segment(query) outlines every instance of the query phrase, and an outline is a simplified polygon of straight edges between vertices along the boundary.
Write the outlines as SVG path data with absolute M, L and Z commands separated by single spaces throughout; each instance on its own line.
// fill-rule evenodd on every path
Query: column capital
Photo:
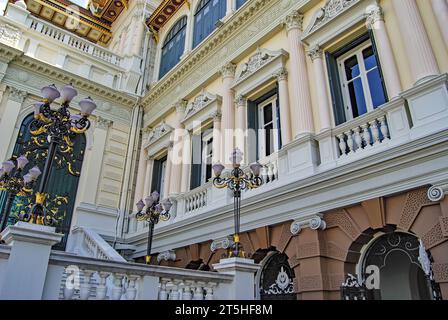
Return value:
M 381 7 L 379 6 L 372 6 L 367 9 L 368 10 L 366 14 L 366 20 L 368 27 L 372 28 L 376 22 L 380 21 L 384 21 L 384 13 Z
M 96 125 L 95 127 L 100 129 L 107 130 L 113 123 L 113 121 L 103 118 L 99 116 L 98 116 L 96 120 Z
M 430 201 L 437 202 L 443 200 L 448 193 L 448 183 L 443 184 L 435 185 L 434 185 L 428 189 L 428 191 L 427 195 Z
M 304 18 L 303 14 L 302 14 L 295 10 L 286 16 L 285 21 L 286 29 L 288 32 L 293 29 L 299 29 L 301 32 L 303 29 L 303 24 Z
M 277 81 L 283 81 L 287 80 L 288 74 L 288 72 L 286 68 L 284 67 L 282 67 L 273 74 L 274 77 L 277 78 Z
M 187 100 L 182 99 L 178 101 L 177 101 L 174 106 L 176 108 L 176 112 L 179 113 L 185 113 L 185 112 L 188 102 Z
M 220 110 L 218 110 L 214 111 L 211 115 L 211 119 L 212 117 L 213 121 L 221 121 L 222 115 L 222 114 Z
M 326 223 L 322 218 L 320 214 L 306 217 L 296 220 L 291 224 L 290 230 L 293 235 L 295 235 L 299 234 L 301 230 L 305 227 L 308 227 L 313 230 L 325 230 L 326 228 Z
M 167 147 L 169 152 L 172 151 L 172 150 L 174 146 L 174 141 L 169 141 L 169 144 L 168 142 Z
M 9 100 L 11 100 L 19 103 L 23 103 L 23 102 L 27 96 L 28 93 L 25 91 L 18 89 L 14 87 L 10 87 Z
M 230 62 L 228 63 L 227 63 L 222 67 L 220 71 L 223 78 L 232 77 L 236 76 L 235 75 L 236 69 L 236 65 Z
M 240 94 L 238 95 L 237 95 L 235 99 L 235 103 L 237 107 L 241 107 L 245 106 L 247 100 L 245 96 Z
M 309 57 L 310 57 L 313 62 L 317 59 L 322 59 L 322 57 L 323 51 L 319 45 L 314 45 L 307 53 Z

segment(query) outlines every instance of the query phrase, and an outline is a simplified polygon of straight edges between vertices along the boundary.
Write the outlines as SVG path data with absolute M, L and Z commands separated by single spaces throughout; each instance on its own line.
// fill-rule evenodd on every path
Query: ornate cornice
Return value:
M 315 216 L 307 217 L 296 220 L 291 224 L 290 228 L 291 234 L 295 235 L 299 234 L 302 229 L 306 227 L 308 227 L 313 230 L 325 230 L 326 228 L 326 224 L 324 220 L 322 219 L 321 215 L 313 215 Z
M 317 45 L 313 47 L 307 52 L 308 55 L 314 63 L 314 60 L 318 59 L 322 59 L 323 52 L 320 46 Z
M 373 27 L 374 24 L 379 21 L 384 21 L 384 13 L 381 7 L 377 6 L 376 7 L 372 7 L 367 13 L 367 23 L 370 28 Z
M 293 12 L 286 16 L 285 21 L 285 25 L 288 32 L 293 29 L 298 29 L 302 31 L 303 29 L 303 22 L 304 18 L 303 14 L 302 14 L 297 11 L 293 11 Z
M 236 65 L 230 62 L 228 63 L 227 63 L 222 67 L 221 68 L 220 72 L 223 78 L 231 77 L 235 77 Z
M 9 98 L 9 100 L 22 104 L 26 97 L 28 93 L 25 91 L 23 91 L 13 87 L 10 87 Z

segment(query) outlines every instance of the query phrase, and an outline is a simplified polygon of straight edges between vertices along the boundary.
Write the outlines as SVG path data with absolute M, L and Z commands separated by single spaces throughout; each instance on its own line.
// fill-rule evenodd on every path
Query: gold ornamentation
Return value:
M 38 192 L 36 194 L 36 204 L 42 205 L 44 202 L 47 196 L 47 194 Z

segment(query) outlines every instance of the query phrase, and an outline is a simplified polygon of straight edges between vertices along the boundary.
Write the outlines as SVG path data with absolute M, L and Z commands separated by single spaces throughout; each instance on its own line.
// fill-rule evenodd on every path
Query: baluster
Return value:
M 371 136 L 368 124 L 362 124 L 361 127 L 363 131 L 362 138 L 365 144 L 365 148 L 367 148 L 371 147 Z
M 97 286 L 96 293 L 96 299 L 99 300 L 103 300 L 106 298 L 107 290 L 106 283 L 106 279 L 110 274 L 107 272 L 98 272 L 98 275 L 100 279 L 99 281 L 99 285 Z
M 115 273 L 113 274 L 114 280 L 114 286 L 112 290 L 112 300 L 120 300 L 123 292 L 122 281 L 125 276 L 125 275 L 117 273 Z
M 205 286 L 206 293 L 205 300 L 214 300 L 214 287 L 217 285 L 214 283 L 208 283 L 206 287 Z
M 363 151 L 362 150 L 362 142 L 361 131 L 360 127 L 355 127 L 357 128 L 353 129 L 354 135 L 354 141 L 356 144 L 355 148 L 355 152 Z
M 178 300 L 183 300 L 183 294 L 185 286 L 185 283 L 183 281 L 179 281 L 178 286 Z
M 384 140 L 389 140 L 389 129 L 386 121 L 386 117 L 384 115 L 377 120 L 380 122 L 380 130 Z
M 372 144 L 377 145 L 381 143 L 380 139 L 379 130 L 377 122 L 377 120 L 372 120 L 374 121 L 368 122 L 370 123 L 370 127 L 372 132 L 374 143 Z
M 344 133 L 347 137 L 347 143 L 349 150 L 349 154 L 353 154 L 354 152 L 354 143 L 352 135 L 352 131 L 350 130 Z
M 83 275 L 84 277 L 82 282 L 80 285 L 80 299 L 83 300 L 88 300 L 88 299 L 90 295 L 91 284 L 90 281 L 94 271 L 84 270 L 83 271 Z
M 164 278 L 160 280 L 160 287 L 159 296 L 159 300 L 167 300 L 168 296 L 166 289 L 166 286 L 169 280 L 170 279 L 164 279 Z
M 272 164 L 270 163 L 267 165 L 268 169 L 267 173 L 268 177 L 268 182 L 272 182 L 273 180 L 273 173 Z
M 337 135 L 338 143 L 341 154 L 341 156 L 345 156 L 346 154 L 347 145 L 345 141 L 345 136 L 342 132 L 341 134 Z
M 132 275 L 128 275 L 129 284 L 127 289 L 126 292 L 126 296 L 127 300 L 135 300 L 137 295 L 136 281 L 141 277 L 140 276 Z
M 274 180 L 278 180 L 278 161 L 276 160 L 273 164 L 273 168 Z
M 193 282 L 188 280 L 189 281 L 185 281 L 184 291 L 183 292 L 182 296 L 182 300 L 192 300 L 192 289 L 191 289 L 193 284 L 194 284 Z
M 179 300 L 179 293 L 178 280 L 173 280 L 169 296 L 169 300 Z
M 66 273 L 64 273 L 67 277 L 64 282 L 63 295 L 64 299 L 67 300 L 72 300 L 75 292 L 75 287 L 77 279 L 74 277 L 78 277 L 78 275 L 76 274 L 72 274 L 70 275 L 65 272 Z M 69 275 L 70 276 L 71 282 L 68 278 Z
M 195 291 L 193 296 L 193 300 L 204 300 L 203 284 L 201 282 L 197 282 L 195 286 Z

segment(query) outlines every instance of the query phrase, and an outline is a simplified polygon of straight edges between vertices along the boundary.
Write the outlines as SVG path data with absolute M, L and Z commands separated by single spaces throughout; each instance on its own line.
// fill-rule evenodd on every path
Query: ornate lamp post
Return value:
M 230 159 L 233 165 L 233 167 L 229 178 L 222 178 L 221 175 L 225 167 L 221 163 L 217 163 L 212 166 L 215 176 L 213 183 L 216 188 L 227 188 L 233 191 L 234 205 L 234 226 L 235 230 L 233 238 L 234 244 L 232 250 L 229 251 L 229 257 L 244 257 L 244 252 L 239 239 L 240 225 L 240 215 L 241 191 L 249 189 L 254 189 L 259 187 L 263 184 L 263 180 L 260 176 L 261 167 L 263 166 L 256 162 L 250 165 L 251 173 L 246 173 L 240 168 L 243 154 L 237 147 L 233 152 Z
M 10 160 L 3 162 L 0 171 L 0 190 L 8 192 L 6 202 L 1 221 L 0 230 L 1 232 L 6 227 L 14 200 L 17 195 L 23 195 L 32 192 L 35 182 L 41 173 L 40 169 L 36 166 L 29 170 L 28 173 L 22 176 L 23 170 L 29 162 L 27 158 L 23 156 L 21 156 L 16 159 L 14 157 Z
M 172 206 L 172 204 L 169 199 L 164 200 L 163 202 L 159 202 L 159 193 L 155 191 L 150 195 L 145 198 L 145 202 L 141 200 L 136 204 L 138 211 L 136 217 L 138 221 L 145 221 L 149 223 L 148 238 L 147 250 L 147 254 L 145 258 L 147 264 L 149 264 L 151 260 L 151 254 L 152 242 L 154 227 L 159 221 L 159 220 L 166 221 L 170 219 L 170 214 L 169 212 Z M 144 211 L 144 209 L 146 203 L 146 210 Z
M 90 122 L 89 117 L 96 108 L 96 105 L 90 97 L 84 99 L 79 102 L 81 113 L 76 115 L 71 115 L 68 109 L 71 101 L 77 95 L 77 91 L 73 88 L 71 84 L 63 86 L 60 92 L 54 84 L 40 89 L 44 101 L 34 104 L 34 119 L 30 125 L 30 131 L 33 136 L 38 136 L 46 133 L 49 144 L 48 152 L 44 166 L 42 176 L 36 194 L 35 203 L 29 212 L 19 216 L 20 220 L 40 224 L 53 225 L 53 219 L 45 213 L 43 204 L 47 196 L 47 189 L 54 160 L 58 148 L 63 143 L 69 146 L 73 146 L 72 139 L 75 135 L 84 133 L 90 128 Z M 51 103 L 61 96 L 61 106 L 58 108 L 51 108 Z

